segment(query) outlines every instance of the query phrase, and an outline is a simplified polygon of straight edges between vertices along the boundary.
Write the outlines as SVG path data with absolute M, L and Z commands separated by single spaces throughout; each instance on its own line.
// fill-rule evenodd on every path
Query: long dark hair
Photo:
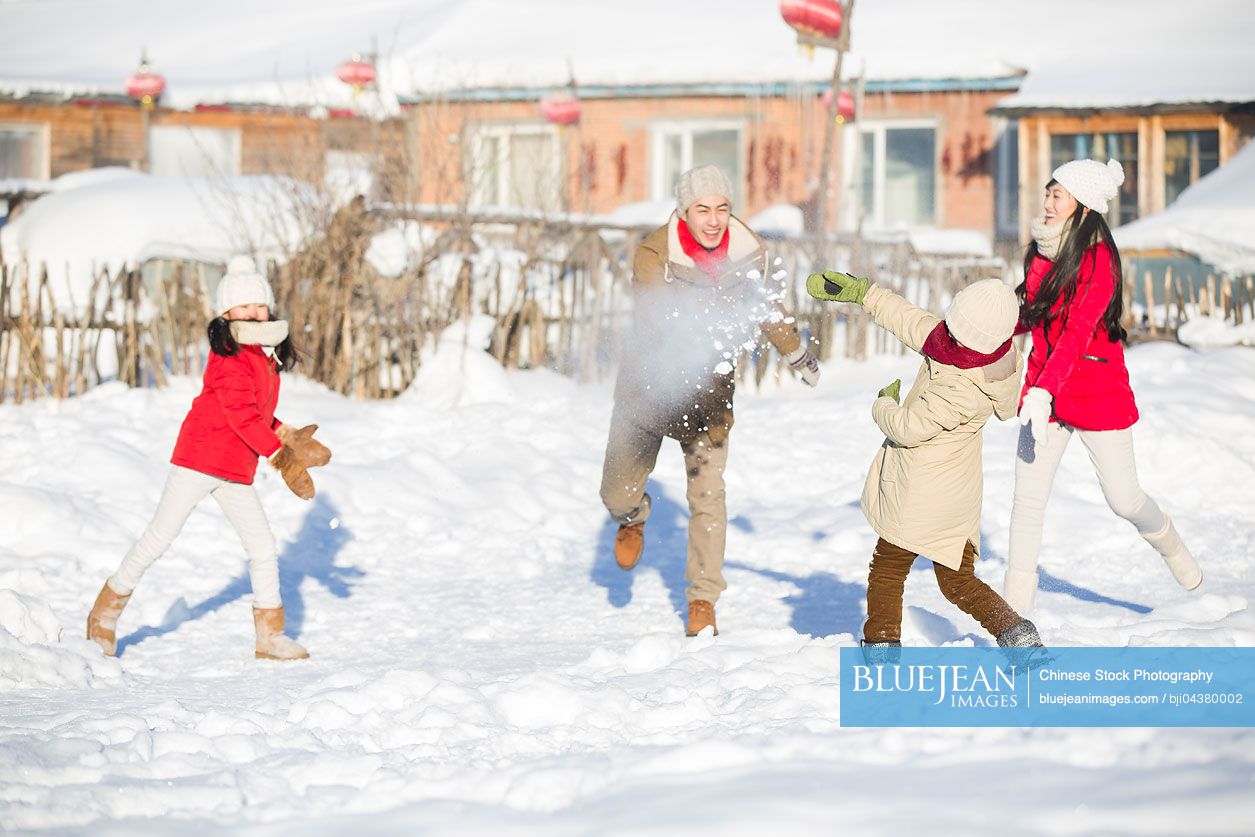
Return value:
M 1123 282 L 1121 258 L 1108 225 L 1102 215 L 1095 211 L 1087 211 L 1079 202 L 1070 219 L 1070 229 L 1051 268 L 1044 277 L 1033 301 L 1028 300 L 1027 279 L 1032 262 L 1039 254 L 1036 240 L 1030 241 L 1024 256 L 1024 281 L 1015 289 L 1020 302 L 1020 317 L 1022 325 L 1033 328 L 1040 324 L 1048 328 L 1055 317 L 1051 311 L 1062 297 L 1064 316 L 1075 295 L 1080 268 L 1092 243 L 1101 242 L 1108 248 L 1115 280 L 1114 292 L 1101 320 L 1111 341 L 1126 341 L 1127 333 L 1121 324 L 1123 313 Z M 1052 179 L 1046 186 L 1047 190 L 1058 182 Z
M 212 352 L 227 357 L 235 355 L 240 349 L 231 332 L 231 321 L 223 317 L 217 317 L 210 322 L 207 328 L 208 341 Z M 289 335 L 274 349 L 280 372 L 287 371 L 301 361 L 301 354 Z

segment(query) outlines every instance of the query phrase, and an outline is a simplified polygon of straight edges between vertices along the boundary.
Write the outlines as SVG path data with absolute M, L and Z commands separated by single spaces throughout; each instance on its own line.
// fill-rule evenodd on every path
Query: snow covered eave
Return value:
M 1030 116 L 1089 117 L 1106 114 L 1119 115 L 1158 115 L 1204 111 L 1213 113 L 1255 115 L 1255 99 L 1235 101 L 1208 99 L 1203 98 L 1170 102 L 1104 103 L 1071 104 L 1038 102 L 1020 102 L 1018 97 L 1012 96 L 990 109 L 988 113 L 995 116 L 1018 118 Z
M 578 85 L 577 92 L 583 100 L 602 99 L 695 98 L 718 97 L 738 98 L 761 97 L 788 97 L 803 92 L 818 94 L 830 86 L 830 82 L 813 80 L 766 82 L 713 82 L 660 84 Z M 1017 90 L 1023 79 L 1022 74 L 987 78 L 916 78 L 867 80 L 864 87 L 866 93 L 913 93 L 1007 91 Z M 546 93 L 564 86 L 508 86 L 470 88 L 423 92 L 400 96 L 399 101 L 403 106 L 435 102 L 489 102 L 534 101 Z

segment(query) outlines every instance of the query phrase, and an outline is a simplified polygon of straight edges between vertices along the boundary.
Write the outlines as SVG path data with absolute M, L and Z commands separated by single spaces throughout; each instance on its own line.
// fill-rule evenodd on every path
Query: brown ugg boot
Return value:
M 616 563 L 622 570 L 631 570 L 640 560 L 643 550 L 643 532 L 644 522 L 634 524 L 621 525 L 616 536 L 614 551 Z
M 122 595 L 114 591 L 106 580 L 95 600 L 87 619 L 87 639 L 97 642 L 106 656 L 116 656 L 116 626 L 118 619 L 129 599 L 131 594 Z
M 290 660 L 310 658 L 308 652 L 298 643 L 284 634 L 284 607 L 274 608 L 253 608 L 256 633 L 256 643 L 255 658 L 260 659 Z
M 695 637 L 704 629 L 708 627 L 713 628 L 713 635 L 718 636 L 718 631 L 715 619 L 714 604 L 703 600 L 694 600 L 689 602 L 688 616 L 686 632 L 687 637 Z

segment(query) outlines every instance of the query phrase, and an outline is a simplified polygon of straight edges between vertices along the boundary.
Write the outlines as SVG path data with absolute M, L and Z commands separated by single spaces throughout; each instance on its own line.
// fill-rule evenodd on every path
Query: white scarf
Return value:
M 289 335 L 289 323 L 284 320 L 264 321 L 242 320 L 233 320 L 230 325 L 230 331 L 237 344 L 244 345 L 260 345 L 269 357 L 275 358 L 275 347 L 284 341 Z
M 1070 230 L 1071 220 L 1070 216 L 1061 222 L 1049 226 L 1043 217 L 1035 219 L 1031 222 L 1030 229 L 1039 254 L 1051 261 L 1056 260 L 1062 244 Z

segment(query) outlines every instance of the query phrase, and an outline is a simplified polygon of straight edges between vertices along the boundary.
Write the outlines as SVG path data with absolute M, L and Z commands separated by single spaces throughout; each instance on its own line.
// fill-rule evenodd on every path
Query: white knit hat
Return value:
M 677 207 L 680 213 L 684 213 L 694 202 L 703 197 L 711 195 L 720 195 L 726 197 L 731 202 L 733 194 L 733 189 L 730 179 L 719 167 L 713 164 L 705 164 L 693 168 L 683 173 L 677 181 L 676 188 Z
M 1082 205 L 1101 214 L 1108 211 L 1109 201 L 1119 193 L 1119 187 L 1124 183 L 1125 177 L 1122 165 L 1112 158 L 1104 165 L 1095 160 L 1086 159 L 1069 161 L 1054 170 L 1052 177 L 1067 190 Z
M 979 353 L 988 354 L 996 350 L 1011 337 L 1019 319 L 1019 301 L 1014 291 L 1000 280 L 991 278 L 976 282 L 962 289 L 954 298 L 945 315 L 945 323 L 952 336 L 961 344 Z
M 241 305 L 256 304 L 264 304 L 273 308 L 274 304 L 273 292 L 266 278 L 258 272 L 252 258 L 245 255 L 238 255 L 231 258 L 228 267 L 217 288 L 216 297 L 216 312 L 219 317 L 231 309 Z

